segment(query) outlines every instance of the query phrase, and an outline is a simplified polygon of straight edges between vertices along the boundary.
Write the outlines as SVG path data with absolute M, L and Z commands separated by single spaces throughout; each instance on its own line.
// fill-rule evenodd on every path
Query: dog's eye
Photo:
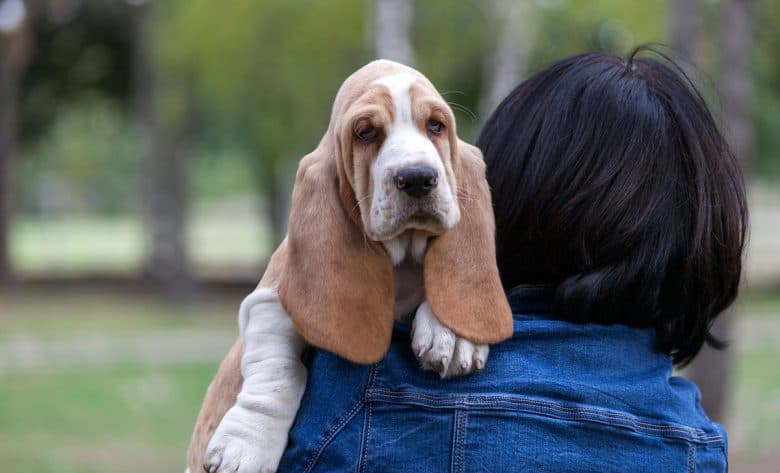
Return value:
M 366 144 L 373 143 L 379 139 L 379 131 L 374 127 L 367 127 L 362 129 L 355 132 L 356 137 L 362 142 Z
M 427 125 L 427 128 L 429 132 L 435 135 L 440 135 L 443 131 L 444 127 L 443 123 L 437 120 L 430 120 Z

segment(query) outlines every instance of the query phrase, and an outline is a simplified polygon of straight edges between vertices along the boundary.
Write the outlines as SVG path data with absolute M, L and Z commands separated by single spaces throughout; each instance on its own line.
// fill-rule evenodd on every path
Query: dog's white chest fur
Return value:
M 395 238 L 382 243 L 390 256 L 394 266 L 395 300 L 395 307 L 394 314 L 397 321 L 410 322 L 417 308 L 424 299 L 423 264 L 424 256 L 427 245 L 428 237 L 423 231 L 407 231 Z

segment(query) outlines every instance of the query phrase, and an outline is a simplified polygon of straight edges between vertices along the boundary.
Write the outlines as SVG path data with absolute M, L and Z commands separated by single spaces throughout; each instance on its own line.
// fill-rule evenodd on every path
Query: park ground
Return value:
M 14 465 L 14 470 L 29 473 L 116 473 L 142 471 L 182 471 L 185 450 L 202 397 L 220 359 L 236 336 L 235 314 L 241 293 L 202 294 L 198 300 L 181 304 L 160 296 L 135 294 L 120 290 L 93 291 L 81 289 L 61 291 L 37 288 L 2 292 L 0 351 L 0 465 Z M 780 305 L 780 297 L 767 293 L 748 294 L 740 304 L 734 366 L 729 403 L 728 427 L 730 432 L 732 471 L 765 471 L 746 467 L 772 457 L 780 443 L 780 344 L 780 318 L 774 317 Z
M 236 313 L 239 302 L 249 290 L 267 249 L 255 244 L 265 233 L 262 226 L 252 223 L 252 205 L 196 209 L 188 235 L 190 247 L 200 249 L 193 259 L 196 274 L 218 279 L 224 275 L 244 277 L 247 287 L 199 290 L 174 300 L 160 293 L 117 283 L 43 284 L 0 287 L 0 466 L 27 473 L 118 473 L 142 471 L 182 471 L 191 430 L 204 393 L 218 363 L 237 335 Z M 733 372 L 730 380 L 726 423 L 730 434 L 731 472 L 740 473 L 776 472 L 780 459 L 780 289 L 777 283 L 780 272 L 780 197 L 774 192 L 754 192 L 753 225 L 746 288 L 736 307 Z M 73 219 L 40 221 L 19 220 L 13 231 L 14 261 L 25 277 L 102 274 L 126 275 L 137 272 L 144 246 L 142 225 L 131 219 L 98 220 Z

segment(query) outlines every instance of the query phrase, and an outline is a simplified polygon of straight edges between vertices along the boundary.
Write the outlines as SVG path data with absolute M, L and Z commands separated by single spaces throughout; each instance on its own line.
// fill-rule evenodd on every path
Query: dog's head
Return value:
M 302 335 L 313 345 L 329 350 L 353 361 L 367 363 L 378 361 L 386 351 L 392 334 L 394 297 L 393 264 L 399 263 L 405 253 L 392 251 L 391 241 L 410 231 L 427 238 L 423 263 L 426 298 L 439 319 L 456 333 L 478 343 L 493 343 L 508 337 L 512 330 L 511 315 L 501 286 L 495 262 L 493 214 L 480 151 L 458 139 L 453 112 L 430 82 L 416 70 L 384 59 L 364 66 L 345 81 L 335 99 L 329 128 L 316 150 L 302 159 L 296 178 L 287 238 L 271 262 L 281 301 Z
M 359 71 L 347 80 L 337 96 L 333 118 L 333 137 L 340 144 L 337 155 L 345 185 L 350 187 L 345 193 L 354 195 L 366 236 L 374 241 L 387 241 L 410 229 L 422 230 L 431 235 L 439 235 L 455 226 L 461 216 L 456 198 L 457 182 L 453 169 L 457 156 L 458 144 L 454 117 L 451 110 L 429 81 L 415 70 L 387 61 L 377 61 Z

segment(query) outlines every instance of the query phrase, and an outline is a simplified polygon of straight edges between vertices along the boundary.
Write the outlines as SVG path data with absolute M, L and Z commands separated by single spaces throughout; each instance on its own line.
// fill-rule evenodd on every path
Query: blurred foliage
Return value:
M 140 200 L 138 178 L 138 141 L 123 112 L 112 102 L 98 96 L 88 96 L 62 110 L 47 133 L 27 148 L 24 159 L 19 163 L 19 178 L 25 184 L 19 187 L 17 204 L 22 211 L 33 214 L 102 213 L 126 213 L 138 210 Z
M 22 83 L 19 112 L 21 138 L 24 144 L 41 139 L 72 106 L 78 106 L 83 100 L 90 101 L 97 95 L 115 102 L 124 113 L 131 98 L 133 74 L 132 69 L 131 32 L 127 18 L 132 8 L 123 1 L 85 0 L 74 16 L 68 16 L 58 21 L 35 21 L 35 41 L 32 59 Z
M 159 6 L 155 36 L 162 68 L 191 79 L 196 93 L 196 134 L 207 142 L 238 143 L 247 149 L 254 174 L 270 187 L 283 173 L 289 174 L 299 157 L 315 146 L 327 124 L 332 99 L 346 71 L 356 68 L 369 56 L 362 32 L 364 2 L 357 0 L 337 0 L 325 2 L 254 0 L 235 0 L 227 9 L 224 3 L 205 0 L 178 0 Z
M 763 0 L 756 3 L 755 27 L 757 48 L 755 48 L 754 75 L 755 91 L 753 97 L 753 111 L 756 145 L 753 166 L 753 175 L 762 178 L 780 179 L 780 109 L 780 30 L 777 26 L 780 22 L 780 3 L 772 0 Z
M 563 57 L 591 50 L 603 50 L 624 54 L 640 44 L 651 42 L 664 42 L 666 37 L 666 2 L 659 1 L 641 2 L 631 2 L 608 0 L 595 0 L 587 2 L 578 2 L 558 0 L 550 0 L 543 2 L 547 7 L 538 9 L 541 25 L 532 50 L 531 69 L 535 70 Z
M 436 86 L 442 95 L 453 107 L 457 121 L 459 136 L 473 142 L 477 135 L 480 122 L 485 118 L 474 115 L 478 110 L 483 78 L 483 57 L 487 48 L 495 42 L 494 25 L 478 2 L 459 2 L 457 7 L 451 9 L 452 3 L 445 0 L 432 0 L 424 2 L 415 2 L 415 15 L 412 34 L 417 62 L 416 67 L 425 73 Z
M 185 115 L 190 134 L 189 193 L 197 199 L 218 199 L 232 195 L 263 194 L 267 197 L 287 196 L 298 158 L 315 147 L 328 122 L 331 103 L 339 85 L 349 73 L 373 58 L 373 1 L 365 0 L 308 1 L 304 0 L 171 0 L 146 4 L 154 9 L 148 31 L 154 50 L 159 88 L 157 107 L 163 127 Z M 133 26 L 139 9 L 124 2 L 85 0 L 77 15 L 63 24 L 40 23 L 36 28 L 36 49 L 20 98 L 21 138 L 17 209 L 25 213 L 60 209 L 109 213 L 138 211 L 142 158 L 148 142 L 139 135 L 132 111 Z M 431 0 L 414 4 L 413 40 L 418 68 L 427 74 L 456 109 L 461 136 L 473 141 L 482 119 L 469 111 L 478 111 L 487 53 L 496 46 L 498 25 L 483 2 Z M 667 2 L 536 0 L 529 21 L 537 25 L 528 66 L 529 74 L 566 55 L 596 49 L 625 53 L 640 43 L 667 43 Z M 776 0 L 755 0 L 754 105 L 756 152 L 751 166 L 756 176 L 780 177 L 780 34 L 780 6 Z M 719 50 L 719 1 L 709 0 L 702 3 L 704 34 L 700 47 L 701 82 L 717 113 L 719 108 L 716 90 Z

